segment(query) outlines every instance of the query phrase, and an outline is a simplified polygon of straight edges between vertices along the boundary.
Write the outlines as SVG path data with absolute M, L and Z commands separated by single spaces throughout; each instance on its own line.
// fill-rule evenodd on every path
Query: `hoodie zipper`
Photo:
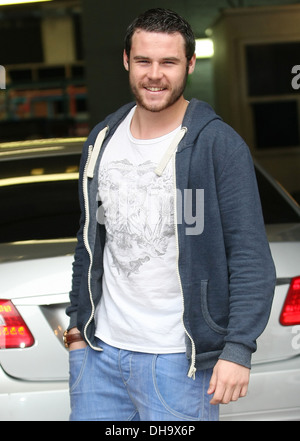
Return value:
M 94 174 L 94 170 L 96 163 L 97 158 L 99 154 L 103 142 L 109 128 L 108 126 L 99 133 L 94 145 L 89 145 L 88 156 L 85 166 L 83 174 L 83 192 L 85 211 L 85 222 L 83 232 L 83 239 L 85 247 L 89 255 L 90 261 L 88 272 L 88 290 L 92 309 L 90 317 L 86 324 L 84 328 L 84 335 L 86 340 L 93 349 L 100 351 L 103 349 L 93 346 L 89 340 L 87 336 L 87 329 L 92 320 L 94 316 L 95 311 L 95 307 L 92 296 L 91 283 L 91 272 L 93 261 L 93 257 L 91 249 L 89 244 L 88 237 L 88 231 L 90 216 L 89 210 L 88 189 L 87 183 L 88 177 L 92 178 Z
M 93 147 L 91 144 L 89 148 L 88 156 L 83 175 L 83 191 L 85 211 L 85 223 L 83 231 L 83 239 L 85 247 L 89 255 L 90 261 L 88 272 L 88 289 L 90 300 L 92 306 L 92 310 L 91 315 L 89 319 L 84 328 L 84 335 L 86 340 L 92 348 L 96 350 L 100 350 L 100 348 L 93 347 L 87 336 L 87 329 L 94 315 L 95 310 L 94 303 L 92 298 L 91 285 L 91 271 L 93 260 L 92 252 L 91 251 L 88 240 L 88 236 L 89 216 L 90 216 L 89 211 L 88 193 L 87 186 L 87 171 L 91 156 Z
M 176 264 L 176 268 L 182 300 L 183 309 L 182 310 L 182 316 L 181 318 L 184 330 L 186 334 L 190 340 L 192 347 L 191 361 L 189 370 L 187 376 L 195 380 L 196 369 L 195 364 L 195 359 L 196 353 L 194 340 L 193 339 L 187 330 L 184 323 L 184 311 L 185 309 L 184 296 L 181 279 L 179 268 L 179 252 L 180 254 L 179 244 L 177 224 L 177 196 L 176 173 L 176 151 L 173 157 L 173 172 L 174 180 L 173 178 L 174 186 L 174 222 L 175 238 L 177 255 Z M 185 131 L 188 130 L 184 127 Z

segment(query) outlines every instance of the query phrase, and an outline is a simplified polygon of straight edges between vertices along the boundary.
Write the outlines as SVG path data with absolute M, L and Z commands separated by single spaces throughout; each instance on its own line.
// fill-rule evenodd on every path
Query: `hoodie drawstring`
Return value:
M 187 128 L 183 127 L 175 136 L 172 141 L 170 145 L 166 151 L 160 162 L 155 170 L 156 175 L 158 176 L 162 176 L 163 172 L 170 160 L 172 156 L 177 149 L 178 145 L 187 132 Z
M 87 169 L 87 177 L 92 179 L 94 175 L 94 171 L 97 159 L 99 155 L 100 151 L 101 148 L 107 132 L 109 128 L 107 125 L 103 130 L 100 131 L 96 139 L 93 150 L 91 154 L 91 155 Z

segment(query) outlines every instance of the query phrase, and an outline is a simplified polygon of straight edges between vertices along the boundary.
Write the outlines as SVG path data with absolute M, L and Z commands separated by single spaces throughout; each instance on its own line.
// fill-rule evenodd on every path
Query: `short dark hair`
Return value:
M 126 33 L 124 44 L 126 53 L 129 58 L 130 54 L 133 34 L 138 29 L 150 32 L 161 32 L 171 34 L 178 32 L 183 36 L 185 42 L 186 56 L 189 62 L 195 53 L 195 38 L 193 32 L 189 23 L 175 12 L 168 9 L 156 8 L 147 11 L 138 16 L 129 26 Z

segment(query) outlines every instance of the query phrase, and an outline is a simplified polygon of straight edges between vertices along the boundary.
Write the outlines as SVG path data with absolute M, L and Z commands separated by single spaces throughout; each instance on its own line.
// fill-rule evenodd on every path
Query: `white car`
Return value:
M 68 369 L 68 353 L 63 344 L 63 333 L 69 321 L 64 311 L 69 301 L 71 282 L 73 255 L 76 242 L 75 238 L 79 220 L 79 212 L 77 190 L 78 168 L 83 139 L 61 139 L 18 143 L 0 144 L 1 179 L 0 184 L 1 216 L 0 221 L 0 421 L 35 420 L 50 421 L 69 420 Z M 270 319 L 267 328 L 258 341 L 258 349 L 253 358 L 253 364 L 248 396 L 236 402 L 221 406 L 221 420 L 300 420 L 300 214 L 299 207 L 280 186 L 257 165 L 256 169 L 268 235 L 277 273 L 277 285 Z

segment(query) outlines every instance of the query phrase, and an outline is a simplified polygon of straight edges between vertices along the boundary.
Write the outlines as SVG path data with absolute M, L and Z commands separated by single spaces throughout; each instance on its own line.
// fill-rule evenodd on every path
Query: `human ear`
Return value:
M 188 74 L 192 74 L 194 71 L 196 63 L 196 55 L 195 53 L 189 62 L 188 65 Z
M 129 58 L 125 50 L 123 52 L 123 64 L 126 70 L 129 71 Z

